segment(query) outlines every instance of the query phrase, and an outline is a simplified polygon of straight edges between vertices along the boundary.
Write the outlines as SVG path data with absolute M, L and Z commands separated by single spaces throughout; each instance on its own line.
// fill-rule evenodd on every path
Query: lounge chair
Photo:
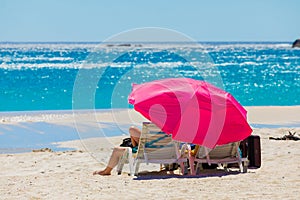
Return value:
M 214 164 L 218 164 L 218 166 L 222 166 L 227 169 L 227 164 L 236 163 L 238 163 L 239 168 L 241 173 L 242 172 L 247 172 L 248 161 L 247 158 L 242 158 L 240 154 L 239 147 L 239 142 L 233 142 L 235 143 L 231 143 L 223 145 L 216 146 L 215 148 L 210 151 L 207 147 L 196 146 L 194 155 L 190 156 L 190 163 L 196 163 L 195 168 L 191 166 L 191 174 L 195 175 L 199 173 L 201 168 L 202 168 L 202 163 L 208 163 L 209 165 Z
M 187 163 L 188 159 L 186 152 L 188 152 L 188 145 L 182 145 L 182 151 L 179 150 L 180 143 L 173 140 L 172 139 L 171 135 L 168 135 L 163 132 L 155 125 L 149 122 L 144 122 L 143 125 L 138 148 L 137 153 L 133 154 L 131 148 L 127 148 L 120 160 L 118 164 L 117 169 L 118 174 L 121 174 L 123 167 L 125 163 L 129 163 L 130 173 L 132 175 L 138 175 L 139 168 L 141 163 L 155 163 L 163 165 L 164 164 L 166 165 L 174 163 L 179 163 L 183 174 L 188 174 L 188 167 Z

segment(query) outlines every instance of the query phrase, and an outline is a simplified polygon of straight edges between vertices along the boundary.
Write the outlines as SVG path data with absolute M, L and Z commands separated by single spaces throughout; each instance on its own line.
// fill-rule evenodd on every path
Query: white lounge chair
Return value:
M 131 148 L 127 148 L 123 155 L 118 164 L 117 169 L 118 174 L 121 174 L 123 167 L 125 163 L 129 163 L 130 173 L 132 175 L 138 175 L 139 168 L 141 163 L 149 163 L 166 164 L 179 163 L 183 174 L 188 174 L 188 167 L 187 163 L 188 161 L 188 157 L 186 152 L 188 152 L 188 145 L 183 145 L 181 152 L 179 147 L 180 143 L 173 140 L 172 139 L 171 135 L 168 135 L 163 132 L 155 125 L 149 122 L 144 122 L 143 125 L 138 148 L 137 153 L 133 154 Z
M 213 164 L 217 164 L 226 168 L 227 164 L 234 163 L 238 163 L 239 168 L 241 173 L 242 172 L 247 172 L 248 160 L 247 158 L 242 158 L 239 151 L 239 142 L 233 142 L 235 143 L 231 143 L 223 145 L 216 146 L 214 149 L 210 150 L 208 148 L 200 146 L 196 146 L 194 156 L 190 156 L 190 163 L 196 163 L 195 168 L 191 167 L 190 166 L 191 172 L 194 175 L 199 173 L 202 166 L 202 163 L 208 163 L 209 165 Z

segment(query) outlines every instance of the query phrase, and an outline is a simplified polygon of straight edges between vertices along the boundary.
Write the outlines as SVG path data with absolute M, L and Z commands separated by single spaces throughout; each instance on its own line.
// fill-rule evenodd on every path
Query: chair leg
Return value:
M 119 165 L 118 163 L 117 170 L 117 174 L 120 175 L 121 175 L 124 164 L 125 163 L 120 163 Z
M 243 164 L 240 160 L 238 163 L 240 169 L 241 170 L 239 171 L 243 173 L 244 170 L 243 165 Z
M 248 167 L 248 163 L 249 165 L 248 160 L 245 161 L 242 161 L 242 166 L 243 168 L 242 173 L 247 173 Z
M 138 160 L 135 164 L 135 171 L 134 175 L 137 176 L 138 174 L 140 162 Z
M 190 169 L 190 173 L 191 175 L 195 175 L 196 173 L 195 174 L 195 169 L 196 165 L 195 167 L 194 163 L 189 162 Z
M 191 156 L 189 159 L 190 170 L 190 174 L 193 175 L 197 174 L 195 172 L 194 160 Z
M 188 162 L 184 162 L 184 175 L 187 175 L 189 172 L 189 168 L 188 170 L 189 165 Z
M 182 175 L 187 175 L 188 173 L 188 166 L 187 162 L 180 162 L 180 166 Z
M 126 149 L 120 159 L 117 166 L 117 173 L 119 176 L 122 172 L 123 167 L 126 161 L 129 157 L 128 153 L 129 155 L 129 153 L 128 149 Z
M 195 169 L 195 173 L 194 171 L 195 175 L 196 175 L 200 174 L 200 170 L 204 168 L 202 168 L 202 163 L 198 162 L 197 163 Z
M 130 171 L 130 176 L 134 176 L 134 160 L 132 154 L 132 150 L 130 149 L 128 149 L 128 159 Z
M 124 152 L 119 161 L 117 167 L 117 174 L 120 175 L 121 175 L 123 168 L 125 163 L 127 162 L 129 163 L 130 175 L 133 176 L 134 176 L 134 160 L 132 155 L 132 151 L 131 148 L 127 148 Z

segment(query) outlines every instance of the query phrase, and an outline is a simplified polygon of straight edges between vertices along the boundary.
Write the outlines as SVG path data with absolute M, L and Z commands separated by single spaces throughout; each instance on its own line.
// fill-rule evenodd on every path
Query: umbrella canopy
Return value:
M 132 91 L 129 96 L 128 100 L 130 104 L 134 105 L 134 109 L 139 112 L 145 117 L 151 121 L 168 134 L 172 134 L 173 139 L 179 141 L 202 145 L 213 149 L 215 146 L 243 140 L 251 134 L 252 130 L 247 122 L 246 116 L 247 112 L 234 98 L 232 95 L 206 82 L 187 78 L 170 78 L 145 83 L 138 85 L 133 83 Z

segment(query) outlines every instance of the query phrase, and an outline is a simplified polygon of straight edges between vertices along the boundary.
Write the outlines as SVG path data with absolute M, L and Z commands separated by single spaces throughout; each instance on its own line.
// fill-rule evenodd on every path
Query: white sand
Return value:
M 254 128 L 254 134 L 261 136 L 262 158 L 262 167 L 256 170 L 252 169 L 245 174 L 239 174 L 234 168 L 230 174 L 222 171 L 207 171 L 196 177 L 164 174 L 164 172 L 158 173 L 159 165 L 141 165 L 140 169 L 146 172 L 138 177 L 131 177 L 127 175 L 129 167 L 125 166 L 123 175 L 117 175 L 113 170 L 113 175 L 106 177 L 92 175 L 92 171 L 104 168 L 111 152 L 111 146 L 119 144 L 122 136 L 115 137 L 65 142 L 60 145 L 67 147 L 76 147 L 77 151 L 57 152 L 36 152 L 16 154 L 0 154 L 0 199 L 123 199 L 236 199 L 298 199 L 300 190 L 300 141 L 280 141 L 268 140 L 269 136 L 280 137 L 292 130 L 300 134 L 300 107 L 247 107 L 250 124 L 260 125 L 280 125 L 274 129 L 264 128 Z M 66 114 L 65 118 L 49 117 L 37 117 L 29 116 L 30 120 L 23 117 L 2 117 L 2 125 L 20 126 L 20 123 L 41 121 L 51 123 L 55 125 L 67 125 L 74 128 L 74 121 L 78 121 L 79 131 L 88 131 L 99 127 L 94 120 L 96 118 L 100 121 L 110 123 L 126 124 L 139 123 L 144 120 L 125 111 L 120 111 L 113 117 L 109 113 L 92 116 L 87 113 L 84 118 L 80 117 L 81 121 L 72 118 L 71 114 Z

